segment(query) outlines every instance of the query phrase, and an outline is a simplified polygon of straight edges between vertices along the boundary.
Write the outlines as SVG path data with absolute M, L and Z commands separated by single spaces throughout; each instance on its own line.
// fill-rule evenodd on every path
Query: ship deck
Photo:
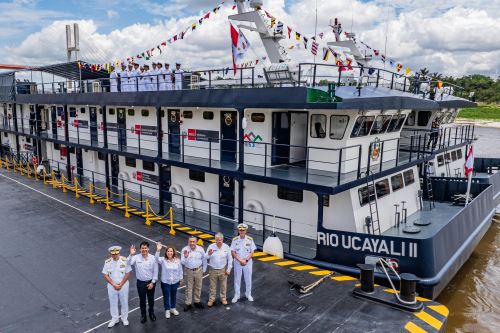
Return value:
M 175 245 L 179 250 L 186 242 L 186 235 L 179 232 L 174 236 L 169 236 L 167 227 L 157 224 L 147 227 L 142 218 L 134 217 L 125 219 L 121 210 L 105 211 L 102 204 L 89 205 L 88 200 L 75 199 L 71 192 L 66 193 L 7 170 L 0 169 L 0 209 L 2 213 L 0 241 L 0 284 L 2 291 L 0 302 L 0 332 L 89 332 L 108 331 L 109 309 L 105 282 L 100 274 L 108 246 L 121 245 L 126 256 L 128 246 L 144 240 L 157 241 Z M 167 320 L 163 318 L 161 292 L 157 287 L 155 306 L 158 320 L 141 325 L 135 281 L 132 274 L 130 293 L 130 327 L 125 328 L 120 324 L 113 332 L 158 332 L 166 330 L 210 332 L 215 331 L 290 332 L 334 332 L 443 331 L 448 313 L 446 307 L 425 299 L 423 312 L 409 313 L 353 297 L 351 292 L 358 281 L 354 278 L 336 274 L 317 287 L 310 296 L 299 298 L 291 293 L 288 286 L 288 279 L 310 282 L 330 272 L 308 265 L 275 257 L 259 252 L 255 259 L 253 283 L 254 302 L 242 301 L 227 307 L 218 306 L 188 313 L 181 312 L 180 316 Z M 207 301 L 208 282 L 205 278 L 201 300 Z M 183 305 L 184 289 L 178 293 L 178 308 Z M 228 282 L 228 295 L 233 296 L 232 275 Z M 376 287 L 390 295 L 392 290 Z

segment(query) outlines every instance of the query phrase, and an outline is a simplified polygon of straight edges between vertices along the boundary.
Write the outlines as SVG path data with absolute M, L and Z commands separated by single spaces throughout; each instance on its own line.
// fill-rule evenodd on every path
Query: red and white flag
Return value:
M 467 177 L 473 172 L 474 160 L 473 147 L 472 145 L 469 149 L 466 159 L 465 165 L 464 166 L 465 174 Z
M 317 42 L 313 41 L 311 49 L 311 53 L 314 55 L 317 55 L 317 53 L 319 45 Z
M 232 43 L 232 49 L 233 67 L 234 73 L 236 75 L 237 63 L 244 58 L 247 52 L 250 47 L 250 43 L 246 38 L 241 30 L 237 30 L 230 22 L 230 28 Z

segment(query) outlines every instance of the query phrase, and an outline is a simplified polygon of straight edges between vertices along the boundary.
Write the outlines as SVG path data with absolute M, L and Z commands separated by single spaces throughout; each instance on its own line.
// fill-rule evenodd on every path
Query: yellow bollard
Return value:
M 106 186 L 106 211 L 110 211 L 111 209 L 109 202 L 109 190 Z
M 173 227 L 173 208 L 171 207 L 169 212 L 170 218 L 170 230 L 169 234 L 173 236 L 174 236 L 176 232 L 175 231 Z
M 63 193 L 67 193 L 66 185 L 65 184 L 65 178 L 64 174 L 61 174 L 61 181 L 63 192 Z
M 22 163 L 22 161 L 20 161 L 18 165 L 18 168 L 20 172 L 21 176 L 25 175 L 24 174 L 23 171 L 23 167 L 24 167 Z
M 46 177 L 46 173 L 44 169 L 43 172 L 43 181 L 44 185 L 47 185 Z
M 29 164 L 29 162 L 27 162 L 26 167 L 26 171 L 28 178 L 31 178 L 31 168 Z
M 7 156 L 5 158 L 6 169 L 9 170 L 9 163 L 10 163 Z
M 146 216 L 145 214 L 146 221 L 146 225 L 150 226 L 151 224 L 149 210 L 149 201 L 150 200 L 146 199 Z
M 52 186 L 55 190 L 56 186 L 56 183 L 55 174 L 54 170 L 51 171 L 52 182 Z
M 75 197 L 76 199 L 80 198 L 80 196 L 78 192 L 78 182 L 75 176 L 73 176 L 74 188 L 75 193 Z
M 3 161 L 1 157 L 0 158 L 0 168 L 4 167 L 3 166 Z
M 93 185 L 94 184 L 90 183 L 89 191 L 90 193 L 89 197 L 90 199 L 89 203 L 92 204 L 96 203 L 95 202 L 93 198 Z
M 126 218 L 130 218 L 130 214 L 128 210 L 129 209 L 128 204 L 128 193 L 125 193 L 124 198 L 125 196 L 125 216 Z
M 34 167 L 34 173 L 35 181 L 38 182 L 39 181 L 37 172 L 35 166 Z

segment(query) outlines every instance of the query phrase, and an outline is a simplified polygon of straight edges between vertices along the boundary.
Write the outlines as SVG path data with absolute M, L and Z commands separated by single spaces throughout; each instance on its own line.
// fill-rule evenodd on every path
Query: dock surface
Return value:
M 243 300 L 225 307 L 219 304 L 214 307 L 183 313 L 184 289 L 179 289 L 177 304 L 180 315 L 165 320 L 161 291 L 157 284 L 155 310 L 158 321 L 140 324 L 139 302 L 133 272 L 131 276 L 129 303 L 129 328 L 120 324 L 109 331 L 107 324 L 110 319 L 106 285 L 101 272 L 110 245 L 122 245 L 122 255 L 127 256 L 129 246 L 147 240 L 172 244 L 179 250 L 187 244 L 187 235 L 178 231 L 175 236 L 169 236 L 169 228 L 158 223 L 146 227 L 143 217 L 134 216 L 126 220 L 121 209 L 106 211 L 102 203 L 91 205 L 85 195 L 77 200 L 72 192 L 66 193 L 8 170 L 0 169 L 0 332 L 164 332 L 168 329 L 180 332 L 244 331 L 249 332 L 435 332 L 444 330 L 448 309 L 437 303 L 423 298 L 424 309 L 416 313 L 405 312 L 352 296 L 352 291 L 359 282 L 356 278 L 336 274 L 315 288 L 311 295 L 300 298 L 290 291 L 288 280 L 312 282 L 329 273 L 316 267 L 258 252 L 254 260 L 253 273 L 253 302 Z M 204 278 L 202 300 L 205 304 L 208 299 L 208 279 Z M 228 278 L 228 299 L 233 297 L 233 275 Z M 378 286 L 390 294 L 395 291 Z M 151 252 L 156 249 L 152 243 Z

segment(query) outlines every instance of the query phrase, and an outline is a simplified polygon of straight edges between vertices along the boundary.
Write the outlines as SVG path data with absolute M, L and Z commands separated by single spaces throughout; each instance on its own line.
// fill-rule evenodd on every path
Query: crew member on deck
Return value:
M 125 82 L 123 78 L 124 75 L 126 75 L 126 65 L 123 63 L 121 63 L 121 70 L 117 73 L 119 74 L 118 87 L 118 91 L 123 92 L 125 88 L 128 78 L 125 76 Z
M 135 270 L 137 282 L 137 288 L 140 300 L 141 319 L 141 323 L 145 323 L 147 321 L 146 312 L 146 295 L 148 300 L 149 312 L 148 310 L 149 316 L 152 321 L 157 320 L 154 311 L 154 299 L 155 285 L 158 278 L 158 266 L 154 256 L 149 253 L 149 243 L 144 241 L 140 245 L 140 254 L 136 254 L 136 249 L 133 244 L 130 248 L 130 254 L 126 261 L 131 265 L 135 265 Z
M 162 63 L 158 62 L 160 63 L 157 63 L 157 71 L 158 89 L 159 91 L 163 91 L 166 90 L 165 83 L 165 70 L 163 67 Z
M 215 234 L 215 243 L 209 245 L 207 249 L 206 255 L 209 260 L 210 290 L 208 303 L 208 307 L 213 306 L 216 298 L 217 285 L 220 284 L 220 300 L 223 305 L 227 305 L 226 293 L 227 287 L 227 278 L 230 274 L 233 264 L 233 259 L 231 255 L 231 251 L 228 245 L 223 242 L 224 235 L 219 232 Z
M 152 64 L 152 68 L 150 71 L 151 84 L 150 91 L 157 91 L 159 90 L 158 83 L 158 74 L 157 63 L 153 62 Z
M 139 64 L 138 63 L 134 63 L 134 70 L 133 70 L 129 80 L 130 84 L 130 90 L 128 91 L 136 92 L 134 91 L 138 91 L 138 86 L 140 74 Z
M 207 265 L 205 253 L 203 247 L 196 245 L 196 237 L 192 236 L 188 240 L 188 245 L 183 248 L 181 252 L 181 263 L 184 267 L 184 276 L 186 280 L 185 303 L 184 311 L 192 310 L 192 302 L 194 297 L 194 306 L 198 308 L 203 308 L 202 302 L 200 302 L 203 274 L 206 271 Z
M 108 250 L 112 257 L 108 259 L 105 262 L 102 272 L 107 283 L 108 296 L 110 304 L 110 312 L 112 318 L 107 327 L 111 328 L 119 322 L 120 315 L 119 314 L 119 302 L 121 306 L 121 318 L 124 326 L 129 326 L 128 317 L 128 306 L 129 284 L 128 280 L 130 275 L 131 267 L 127 262 L 126 258 L 120 255 L 121 246 L 111 246 Z
M 147 85 L 145 74 L 146 76 L 145 70 L 143 65 L 141 68 L 140 66 L 140 74 L 138 77 L 138 91 L 146 91 L 146 83 Z
M 252 267 L 253 263 L 252 260 L 253 254 L 256 248 L 253 238 L 246 235 L 248 226 L 242 222 L 238 227 L 239 236 L 233 238 L 231 245 L 231 249 L 234 260 L 234 296 L 231 303 L 236 303 L 240 297 L 240 286 L 242 273 L 243 273 L 246 287 L 245 295 L 249 301 L 253 301 L 253 298 L 251 294 L 252 282 Z
M 118 69 L 113 66 L 111 68 L 112 71 L 110 75 L 110 92 L 118 92 L 118 80 L 119 76 Z
M 173 74 L 168 63 L 165 63 L 165 73 L 166 71 L 165 80 L 166 90 L 173 90 Z
M 131 84 L 130 84 L 132 72 L 133 72 L 133 64 L 129 62 L 127 70 L 124 70 L 121 74 L 121 84 L 122 92 L 126 92 L 130 91 Z
M 177 90 L 182 90 L 183 88 L 182 81 L 183 83 L 183 75 L 184 71 L 181 69 L 181 65 L 180 63 L 176 63 L 176 69 L 174 70 L 175 88 Z

